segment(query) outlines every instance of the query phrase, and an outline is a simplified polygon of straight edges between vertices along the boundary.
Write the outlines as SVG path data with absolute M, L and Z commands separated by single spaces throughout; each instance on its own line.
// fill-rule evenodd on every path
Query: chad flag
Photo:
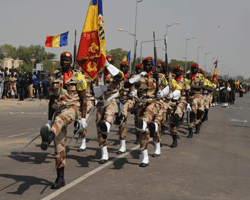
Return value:
M 130 62 L 130 56 L 131 58 L 130 53 L 132 51 L 129 51 L 125 57 L 124 57 L 122 61 L 125 61 Z
M 68 42 L 68 35 L 69 31 L 61 34 L 59 34 L 55 36 L 47 36 L 46 39 L 45 46 L 48 47 L 60 47 L 67 46 Z
M 78 64 L 89 77 L 92 80 L 94 80 L 99 72 L 103 70 L 106 60 L 106 45 L 104 25 L 103 17 L 102 0 L 91 0 L 90 3 L 82 32 L 79 46 L 76 60 Z
M 217 82 L 218 78 L 217 80 L 217 66 L 218 60 L 216 60 L 215 64 L 214 62 L 215 67 L 213 76 L 212 81 L 213 82 Z

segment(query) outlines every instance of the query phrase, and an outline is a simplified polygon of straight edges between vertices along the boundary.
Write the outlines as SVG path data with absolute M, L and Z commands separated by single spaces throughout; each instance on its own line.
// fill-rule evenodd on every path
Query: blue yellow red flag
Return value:
M 96 78 L 97 74 L 103 70 L 106 60 L 106 43 L 104 25 L 103 17 L 102 0 L 91 0 L 90 3 L 82 32 L 80 41 L 76 60 L 78 64 L 89 77 L 92 81 Z
M 131 51 L 129 51 L 125 57 L 124 57 L 122 61 L 125 61 L 130 62 L 130 58 L 131 56 L 130 55 Z
M 217 67 L 218 59 L 217 59 L 214 64 L 215 65 L 214 74 L 213 75 L 212 82 L 217 82 L 218 81 L 217 72 Z
M 59 34 L 55 36 L 48 36 L 46 37 L 45 46 L 48 47 L 60 47 L 67 46 L 68 44 L 68 35 L 69 31 L 61 34 Z

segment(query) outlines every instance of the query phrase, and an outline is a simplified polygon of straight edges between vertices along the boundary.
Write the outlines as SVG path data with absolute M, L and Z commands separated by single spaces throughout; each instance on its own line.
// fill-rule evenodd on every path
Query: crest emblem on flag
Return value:
M 89 77 L 92 80 L 94 80 L 99 72 L 101 72 L 104 68 L 106 60 L 106 45 L 104 25 L 103 16 L 102 4 L 102 0 L 91 0 L 83 29 L 81 36 L 80 42 L 79 46 L 76 60 L 78 64 Z

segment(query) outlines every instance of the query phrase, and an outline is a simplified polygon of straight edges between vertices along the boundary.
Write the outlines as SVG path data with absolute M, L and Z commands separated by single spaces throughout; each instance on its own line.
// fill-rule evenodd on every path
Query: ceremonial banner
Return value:
M 218 60 L 216 60 L 214 64 L 215 66 L 214 72 L 212 80 L 212 82 L 217 82 L 218 78 L 217 80 L 217 66 Z
M 239 86 L 240 84 L 239 80 L 238 79 L 236 86 Z
M 130 62 L 130 52 L 132 51 L 129 51 L 125 57 L 124 57 L 122 61 L 125 61 Z
M 76 60 L 78 65 L 82 68 L 85 73 L 87 73 L 90 79 L 94 80 L 99 72 L 101 72 L 104 68 L 106 60 L 106 47 L 105 34 L 103 17 L 102 0 L 91 0 L 83 29 L 80 41 Z
M 45 46 L 48 47 L 60 47 L 67 46 L 68 44 L 68 35 L 69 31 L 55 36 L 47 36 L 46 39 Z

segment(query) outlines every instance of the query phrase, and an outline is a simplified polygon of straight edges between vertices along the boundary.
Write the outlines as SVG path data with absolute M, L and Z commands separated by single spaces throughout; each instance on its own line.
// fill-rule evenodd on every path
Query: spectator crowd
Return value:
M 47 80 L 43 81 L 38 80 L 38 78 L 36 72 L 32 75 L 32 73 L 30 72 L 19 73 L 16 69 L 8 69 L 6 66 L 4 69 L 0 67 L 0 100 L 3 99 L 14 99 L 12 98 L 18 99 L 22 101 L 27 98 L 32 98 L 47 99 L 48 97 L 48 92 L 47 87 L 48 83 Z

